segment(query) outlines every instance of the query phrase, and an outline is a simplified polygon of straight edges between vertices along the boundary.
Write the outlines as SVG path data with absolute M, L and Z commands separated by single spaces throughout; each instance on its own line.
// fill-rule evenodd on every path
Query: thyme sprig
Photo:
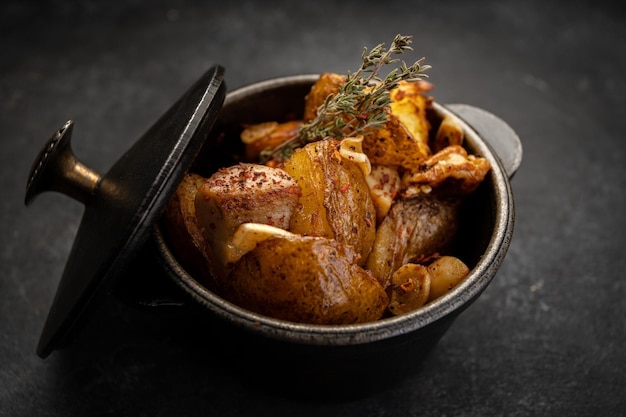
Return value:
M 354 136 L 368 134 L 372 129 L 379 128 L 389 119 L 388 113 L 391 101 L 390 91 L 397 87 L 400 81 L 418 81 L 428 77 L 425 72 L 431 65 L 424 65 L 424 57 L 418 60 L 408 67 L 404 61 L 392 56 L 402 54 L 406 51 L 412 51 L 412 36 L 405 36 L 397 34 L 388 50 L 382 42 L 369 51 L 365 47 L 361 55 L 362 65 L 355 73 L 348 72 L 345 78 L 345 83 L 340 86 L 336 94 L 331 94 L 317 110 L 317 115 L 313 120 L 302 123 L 297 135 L 273 149 L 264 150 L 261 154 L 262 163 L 274 158 L 281 160 L 289 157 L 294 150 L 309 143 L 329 137 L 340 138 L 350 135 Z M 386 66 L 399 63 L 397 67 L 388 72 L 383 78 L 379 72 Z

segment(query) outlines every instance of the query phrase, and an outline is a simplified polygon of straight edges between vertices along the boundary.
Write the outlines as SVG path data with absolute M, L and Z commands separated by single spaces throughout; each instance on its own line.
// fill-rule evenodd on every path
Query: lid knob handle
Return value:
M 28 179 L 24 204 L 29 205 L 37 195 L 47 191 L 54 191 L 62 193 L 85 204 L 96 188 L 101 178 L 99 174 L 90 169 L 77 159 L 71 147 L 71 137 L 73 129 L 73 123 L 70 119 L 57 131 L 51 137 L 45 144 L 32 166 Z

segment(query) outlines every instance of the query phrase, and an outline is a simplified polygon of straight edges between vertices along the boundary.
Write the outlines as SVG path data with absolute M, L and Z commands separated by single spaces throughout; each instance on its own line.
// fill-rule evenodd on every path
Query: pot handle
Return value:
M 71 142 L 74 122 L 69 120 L 56 132 L 50 137 L 43 147 L 32 165 L 29 175 L 24 203 L 29 206 L 35 198 L 40 194 L 47 191 L 55 191 L 66 195 L 84 204 L 91 196 L 101 180 L 101 175 L 89 168 L 76 157 L 72 149 Z
M 521 140 L 514 130 L 505 122 L 493 114 L 487 111 L 477 107 L 465 104 L 449 104 L 444 106 L 467 123 L 493 148 L 495 153 L 500 160 L 509 178 L 512 178 L 521 164 L 523 154 Z

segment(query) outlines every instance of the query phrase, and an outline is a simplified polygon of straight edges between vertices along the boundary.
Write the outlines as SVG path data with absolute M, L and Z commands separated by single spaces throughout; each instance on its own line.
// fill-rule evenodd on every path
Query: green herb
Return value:
M 340 138 L 350 135 L 368 134 L 371 129 L 380 128 L 389 118 L 388 113 L 391 101 L 390 91 L 398 86 L 400 81 L 418 81 L 428 76 L 424 72 L 431 67 L 423 64 L 424 57 L 408 67 L 405 62 L 393 57 L 411 49 L 412 36 L 396 35 L 389 49 L 383 44 L 376 45 L 369 53 L 364 47 L 361 67 L 354 73 L 347 72 L 345 83 L 341 85 L 337 93 L 329 95 L 324 102 L 317 110 L 317 115 L 313 120 L 303 123 L 297 135 L 273 149 L 264 150 L 261 155 L 262 162 L 275 158 L 281 160 L 289 157 L 295 149 L 309 143 L 329 137 Z M 401 63 L 383 78 L 379 75 L 384 66 Z

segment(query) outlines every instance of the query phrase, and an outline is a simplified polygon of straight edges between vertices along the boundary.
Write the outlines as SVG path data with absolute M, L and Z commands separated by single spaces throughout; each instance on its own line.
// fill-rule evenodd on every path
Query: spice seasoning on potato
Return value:
M 195 199 L 196 214 L 203 236 L 210 245 L 219 263 L 226 265 L 241 255 L 230 241 L 237 228 L 244 223 L 261 223 L 287 229 L 300 194 L 300 188 L 296 183 L 284 170 L 256 164 L 240 164 L 221 169 L 210 177 L 198 190 Z

